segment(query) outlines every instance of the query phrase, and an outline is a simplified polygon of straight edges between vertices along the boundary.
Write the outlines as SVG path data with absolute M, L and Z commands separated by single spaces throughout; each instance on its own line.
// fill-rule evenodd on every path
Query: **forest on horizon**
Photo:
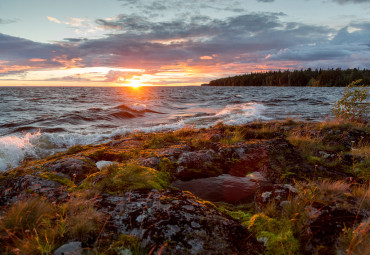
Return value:
M 210 81 L 209 84 L 203 84 L 209 86 L 301 86 L 320 87 L 324 86 L 333 87 L 343 87 L 354 81 L 361 79 L 363 84 L 370 84 L 370 70 L 366 69 L 360 70 L 356 68 L 343 70 L 341 68 L 324 70 L 322 69 L 314 69 L 309 68 L 305 70 L 298 70 L 272 71 L 260 73 L 252 73 L 222 78 Z

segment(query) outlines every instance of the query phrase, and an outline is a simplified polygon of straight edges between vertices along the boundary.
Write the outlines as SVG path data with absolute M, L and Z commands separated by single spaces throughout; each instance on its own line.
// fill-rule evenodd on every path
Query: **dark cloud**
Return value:
M 150 11 L 161 12 L 184 13 L 184 10 L 191 10 L 185 13 L 191 14 L 195 14 L 200 10 L 208 9 L 212 9 L 221 11 L 240 12 L 245 11 L 245 9 L 241 7 L 241 1 L 235 0 L 231 0 L 227 1 L 221 0 L 201 1 L 197 0 L 189 0 L 185 1 L 181 0 L 170 0 L 172 1 L 164 0 L 117 0 L 123 3 L 121 4 L 127 8 L 139 10 L 143 11 L 149 15 Z
M 115 32 L 98 39 L 67 38 L 62 42 L 50 44 L 45 44 L 0 34 L 0 55 L 2 59 L 9 62 L 0 64 L 0 74 L 2 65 L 4 70 L 8 67 L 8 73 L 15 71 L 9 67 L 16 65 L 42 69 L 60 67 L 94 67 L 99 66 L 119 68 L 146 69 L 145 73 L 134 74 L 136 75 L 160 72 L 168 70 L 181 70 L 184 66 L 197 68 L 206 67 L 208 71 L 217 73 L 230 74 L 237 72 L 247 72 L 245 66 L 252 66 L 256 69 L 283 67 L 293 68 L 302 66 L 313 67 L 320 65 L 332 66 L 336 63 L 342 67 L 355 65 L 370 68 L 370 38 L 370 23 L 353 23 L 338 31 L 325 26 L 317 26 L 294 22 L 282 22 L 283 13 L 247 13 L 223 19 L 216 19 L 196 14 L 183 18 L 178 18 L 166 21 L 154 22 L 148 17 L 136 15 L 120 15 L 115 20 L 101 19 L 95 21 L 101 26 Z M 134 75 L 133 73 L 117 71 L 111 71 L 106 76 L 106 82 L 113 82 L 121 78 L 128 79 Z M 74 80 L 83 78 L 72 76 L 65 79 Z M 29 61 L 35 58 L 41 59 L 37 60 Z

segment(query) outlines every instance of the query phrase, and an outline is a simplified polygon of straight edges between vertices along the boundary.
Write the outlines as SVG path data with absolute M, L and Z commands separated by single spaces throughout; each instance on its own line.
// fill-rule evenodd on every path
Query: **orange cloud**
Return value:
M 27 66 L 15 65 L 1 65 L 1 62 L 0 64 L 0 73 L 7 73 L 17 71 L 21 71 L 30 70 L 36 68 L 36 67 Z
M 67 55 L 61 55 L 63 56 L 59 56 L 52 59 L 53 62 L 57 62 L 63 65 L 64 67 L 62 68 L 67 69 L 76 68 L 81 67 L 80 62 L 81 60 L 82 62 L 82 58 L 75 58 L 69 59 Z
M 214 58 L 211 56 L 203 56 L 199 58 L 202 60 L 210 60 Z
M 46 59 L 34 58 L 33 59 L 29 59 L 30 62 L 43 62 L 48 61 Z

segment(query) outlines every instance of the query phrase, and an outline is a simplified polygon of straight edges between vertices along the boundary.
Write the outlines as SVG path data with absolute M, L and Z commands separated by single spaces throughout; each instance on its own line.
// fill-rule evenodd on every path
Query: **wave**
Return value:
M 0 171 L 16 167 L 25 159 L 29 157 L 36 157 L 37 155 L 35 148 L 36 142 L 41 135 L 40 131 L 33 134 L 28 133 L 22 137 L 10 136 L 0 137 Z
M 16 136 L 15 135 L 0 137 L 0 171 L 5 171 L 19 166 L 25 159 L 32 158 L 32 159 L 44 157 L 54 154 L 56 152 L 62 151 L 74 145 L 81 144 L 79 145 L 97 144 L 109 141 L 114 139 L 117 137 L 127 135 L 128 133 L 141 132 L 147 133 L 168 131 L 180 129 L 186 125 L 184 121 L 182 120 L 175 123 L 166 124 L 137 128 L 125 127 L 116 129 L 108 134 L 89 134 L 85 135 L 76 133 L 43 133 L 39 131 L 34 133 L 27 133 L 22 135 Z
M 136 103 L 129 106 L 122 104 L 113 108 L 114 109 L 119 109 L 123 110 L 128 111 L 139 113 L 149 112 L 154 113 L 161 113 L 147 108 L 148 107 L 144 104 L 142 104 Z
M 245 124 L 254 120 L 261 119 L 267 120 L 270 119 L 266 117 L 262 115 L 262 114 L 266 108 L 266 106 L 260 103 L 253 102 L 249 102 L 247 103 L 228 105 L 223 109 L 217 113 L 216 112 L 216 116 L 220 117 L 223 122 L 223 123 L 231 125 L 240 125 Z

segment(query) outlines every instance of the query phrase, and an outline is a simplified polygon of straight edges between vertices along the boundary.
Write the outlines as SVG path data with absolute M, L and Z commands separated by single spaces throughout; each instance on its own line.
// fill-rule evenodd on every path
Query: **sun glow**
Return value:
M 141 84 L 140 80 L 131 80 L 127 85 L 133 88 L 138 88 L 142 86 L 142 82 Z

